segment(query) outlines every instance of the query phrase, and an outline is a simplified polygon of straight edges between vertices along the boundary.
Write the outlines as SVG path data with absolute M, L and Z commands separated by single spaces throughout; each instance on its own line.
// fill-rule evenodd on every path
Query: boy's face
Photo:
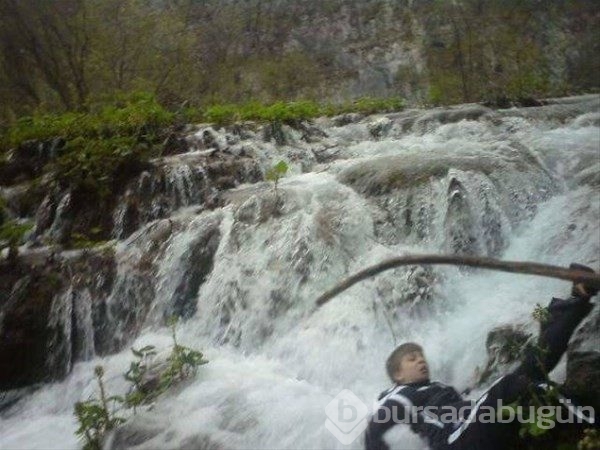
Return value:
M 422 352 L 418 351 L 413 351 L 403 356 L 399 366 L 394 375 L 394 379 L 398 382 L 405 384 L 425 381 L 429 379 L 429 371 L 427 362 Z

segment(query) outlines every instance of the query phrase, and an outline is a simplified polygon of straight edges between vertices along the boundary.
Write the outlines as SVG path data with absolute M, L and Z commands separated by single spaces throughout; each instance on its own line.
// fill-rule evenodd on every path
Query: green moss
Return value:
M 0 226 L 0 241 L 7 241 L 10 243 L 22 243 L 23 238 L 26 233 L 33 228 L 34 225 L 33 222 L 25 222 L 11 221 L 6 223 L 5 223 Z
M 81 233 L 72 233 L 71 235 L 70 248 L 76 249 L 80 249 L 98 247 L 107 246 L 103 251 L 107 252 L 107 254 L 114 252 L 113 248 L 107 245 L 109 241 L 103 240 L 99 238 L 102 234 L 102 230 L 98 227 L 94 227 L 89 230 L 88 235 L 85 235 Z

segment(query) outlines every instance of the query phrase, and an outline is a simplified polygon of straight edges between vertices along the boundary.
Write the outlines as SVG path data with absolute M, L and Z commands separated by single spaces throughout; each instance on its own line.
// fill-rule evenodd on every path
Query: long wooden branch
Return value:
M 393 268 L 408 265 L 436 264 L 447 265 L 458 265 L 489 269 L 507 272 L 542 276 L 561 279 L 576 282 L 582 282 L 600 290 L 600 274 L 568 269 L 562 267 L 532 262 L 504 261 L 483 257 L 432 255 L 407 255 L 386 260 L 376 265 L 363 270 L 346 279 L 319 297 L 316 301 L 317 306 L 321 306 L 335 296 L 361 281 Z

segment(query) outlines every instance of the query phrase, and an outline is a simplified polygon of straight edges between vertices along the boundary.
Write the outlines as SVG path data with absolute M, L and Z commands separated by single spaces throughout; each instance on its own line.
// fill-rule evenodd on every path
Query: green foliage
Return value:
M 404 109 L 404 101 L 399 98 L 380 98 L 364 97 L 351 102 L 340 104 L 321 104 L 308 100 L 288 102 L 277 102 L 270 104 L 264 104 L 254 101 L 238 105 L 234 104 L 214 105 L 207 108 L 200 116 L 204 120 L 221 126 L 231 124 L 238 121 L 278 122 L 292 124 L 298 121 L 324 116 L 331 116 L 353 112 L 365 114 L 384 113 L 398 111 Z M 197 111 L 190 110 L 186 113 L 188 117 L 197 117 Z
M 240 108 L 234 105 L 214 105 L 207 108 L 203 115 L 203 119 L 209 122 L 214 123 L 220 126 L 234 123 L 236 121 L 240 120 Z
M 134 92 L 117 96 L 98 105 L 92 105 L 90 112 L 68 112 L 61 114 L 37 114 L 18 119 L 2 136 L 0 143 L 5 150 L 28 140 L 45 140 L 55 137 L 63 137 L 69 141 L 78 138 L 85 138 L 93 140 L 127 136 L 142 137 L 147 140 L 151 140 L 159 129 L 170 124 L 174 119 L 174 113 L 170 112 L 160 105 L 153 95 L 145 92 Z
M 171 355 L 168 358 L 168 368 L 161 374 L 159 388 L 160 392 L 167 390 L 174 384 L 184 379 L 196 374 L 198 366 L 209 363 L 204 358 L 202 353 L 184 346 L 179 345 L 177 341 L 176 332 L 177 318 L 173 317 L 170 321 L 173 343 L 174 343 Z
M 106 432 L 125 422 L 124 418 L 116 415 L 115 409 L 132 408 L 135 414 L 138 406 L 150 403 L 167 390 L 179 382 L 196 374 L 198 367 L 208 363 L 201 352 L 179 345 L 177 341 L 176 330 L 177 319 L 173 317 L 170 321 L 173 343 L 172 351 L 167 360 L 167 364 L 160 370 L 162 366 L 153 366 L 153 359 L 157 353 L 154 346 L 149 345 L 137 350 L 132 348 L 132 353 L 136 359 L 130 363 L 130 367 L 123 377 L 131 383 L 131 389 L 125 397 L 117 396 L 107 396 L 103 380 L 104 371 L 100 365 L 95 368 L 95 374 L 98 382 L 99 392 L 99 398 L 92 398 L 83 402 L 77 402 L 74 407 L 74 413 L 80 425 L 75 434 L 85 441 L 85 450 L 99 450 Z M 149 378 L 150 370 L 156 370 L 156 378 Z
M 67 145 L 63 153 L 79 153 L 105 155 L 120 154 L 135 143 L 142 143 L 150 147 L 160 139 L 160 130 L 173 124 L 178 118 L 178 114 L 170 111 L 160 104 L 153 95 L 142 92 L 136 92 L 126 95 L 119 95 L 105 101 L 92 104 L 88 113 L 70 112 L 59 114 L 44 114 L 21 117 L 0 136 L 0 149 L 6 150 L 28 140 L 46 140 L 56 137 L 61 137 L 67 140 Z M 182 118 L 187 121 L 201 120 L 221 125 L 231 124 L 237 121 L 283 122 L 290 123 L 322 116 L 353 112 L 368 114 L 401 110 L 404 105 L 400 98 L 375 98 L 365 97 L 342 105 L 320 104 L 310 100 L 279 102 L 268 104 L 252 101 L 241 104 L 216 104 L 201 110 L 194 108 L 187 108 L 179 112 Z
M 404 101 L 400 98 L 385 98 L 363 97 L 356 100 L 350 104 L 343 107 L 342 108 L 344 112 L 356 112 L 364 114 L 385 113 L 393 112 L 402 110 L 404 107 Z
M 437 84 L 432 83 L 429 87 L 428 98 L 429 96 L 429 101 L 431 104 L 436 106 L 441 104 L 443 102 L 444 96 L 443 89 Z
M 322 115 L 322 110 L 320 106 L 314 102 L 310 101 L 299 101 L 286 103 L 282 102 L 278 102 L 268 106 L 258 109 L 256 116 L 257 120 L 274 121 L 288 123 L 299 120 L 304 120 L 316 117 Z
M 23 141 L 31 139 L 45 140 L 55 137 L 61 137 L 68 141 L 58 157 L 46 169 L 54 172 L 55 179 L 62 185 L 83 191 L 86 195 L 100 199 L 108 198 L 120 188 L 128 178 L 137 175 L 150 157 L 157 155 L 161 136 L 161 130 L 173 122 L 175 115 L 160 105 L 152 95 L 145 93 L 134 93 L 117 97 L 110 101 L 101 105 L 92 105 L 89 113 L 67 113 L 59 115 L 40 115 L 20 119 L 6 132 L 1 141 L 4 149 L 12 147 Z
M 33 228 L 34 224 L 33 222 L 22 222 L 14 220 L 0 225 L 0 241 L 7 241 L 8 243 L 21 244 L 23 239 L 24 235 Z
M 274 187 L 275 200 L 276 204 L 279 204 L 278 181 L 286 174 L 288 170 L 288 165 L 282 160 L 276 164 L 269 169 L 267 171 L 265 175 L 266 180 L 274 182 L 273 189 Z
M 76 249 L 80 249 L 94 247 L 98 247 L 106 244 L 110 241 L 105 241 L 98 238 L 98 236 L 102 233 L 102 229 L 98 227 L 94 227 L 89 230 L 89 237 L 83 234 L 74 232 L 71 236 L 70 248 Z
M 580 442 L 579 442 L 577 446 L 577 450 L 596 450 L 600 449 L 600 430 L 596 429 L 589 428 L 584 430 L 584 435 Z
M 265 175 L 266 180 L 273 181 L 277 186 L 279 179 L 286 175 L 288 170 L 288 166 L 285 161 L 281 160 L 267 171 Z
M 220 125 L 225 125 L 244 120 L 275 122 L 289 123 L 300 120 L 310 119 L 324 114 L 323 108 L 316 103 L 311 101 L 300 101 L 296 102 L 277 102 L 269 105 L 265 105 L 257 102 L 250 102 L 239 105 L 230 104 L 224 105 L 215 105 L 207 108 L 203 115 L 204 120 Z
M 557 389 L 554 385 L 550 385 L 548 389 L 542 392 L 531 391 L 530 394 L 531 401 L 529 407 L 523 408 L 524 416 L 520 427 L 519 434 L 522 438 L 529 436 L 535 438 L 545 434 L 552 428 L 548 425 L 551 423 L 556 424 L 556 409 L 555 405 L 559 405 L 559 397 Z M 543 414 L 544 407 L 552 407 L 552 415 Z
M 99 450 L 102 444 L 102 440 L 106 433 L 121 424 L 125 422 L 124 418 L 115 415 L 114 410 L 116 405 L 123 405 L 124 399 L 119 396 L 113 396 L 107 397 L 103 380 L 104 372 L 102 366 L 96 366 L 95 371 L 100 393 L 100 398 L 93 398 L 83 402 L 76 402 L 74 409 L 75 415 L 79 423 L 79 427 L 74 434 L 85 440 L 84 450 Z
M 126 397 L 126 404 L 135 410 L 138 406 L 152 402 L 158 396 L 177 383 L 196 374 L 198 367 L 208 363 L 201 352 L 179 345 L 177 341 L 176 330 L 176 319 L 171 319 L 170 324 L 172 332 L 173 346 L 171 353 L 167 359 L 166 367 L 152 366 L 153 358 L 157 353 L 155 347 L 150 345 L 138 350 L 131 348 L 136 360 L 131 363 L 125 377 L 132 384 L 132 388 Z M 151 369 L 155 372 L 150 376 Z
M 109 196 L 113 191 L 113 186 L 118 178 L 128 174 L 123 170 L 139 168 L 148 158 L 150 154 L 148 147 L 137 142 L 136 138 L 131 136 L 118 136 L 104 139 L 89 139 L 82 137 L 78 137 L 68 142 L 64 153 L 53 165 L 56 179 L 62 184 L 87 192 L 97 193 L 101 198 Z M 136 175 L 136 169 L 129 175 Z
M 550 314 L 547 308 L 537 303 L 532 314 L 533 319 L 537 321 L 541 324 L 542 324 L 546 323 L 549 319 L 549 314 Z
M 160 392 L 148 389 L 144 384 L 146 380 L 146 376 L 150 367 L 152 357 L 156 355 L 155 346 L 149 345 L 138 350 L 131 348 L 132 352 L 137 359 L 131 363 L 129 369 L 125 375 L 125 379 L 132 384 L 132 390 L 126 396 L 126 404 L 131 407 L 136 411 L 136 407 L 149 402 L 153 400 Z

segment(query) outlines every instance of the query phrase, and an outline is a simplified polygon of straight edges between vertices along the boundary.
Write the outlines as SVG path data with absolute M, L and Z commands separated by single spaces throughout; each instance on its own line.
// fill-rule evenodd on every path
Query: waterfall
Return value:
M 196 377 L 162 396 L 152 410 L 136 415 L 106 444 L 111 448 L 241 448 L 346 448 L 325 428 L 325 407 L 342 389 L 349 389 L 369 407 L 379 392 L 389 386 L 383 362 L 395 345 L 407 340 L 423 343 L 433 378 L 463 389 L 473 384 L 476 370 L 486 365 L 486 334 L 497 325 L 519 324 L 532 333 L 537 325 L 530 314 L 537 303 L 545 305 L 552 296 L 567 296 L 571 286 L 562 281 L 450 267 L 398 268 L 358 284 L 317 310 L 313 300 L 344 277 L 393 255 L 420 253 L 448 253 L 492 256 L 503 259 L 536 261 L 565 266 L 574 261 L 600 268 L 600 140 L 597 95 L 536 108 L 495 111 L 464 106 L 442 111 L 410 111 L 389 116 L 392 125 L 374 135 L 368 130 L 373 118 L 355 119 L 341 126 L 326 118 L 315 122 L 325 136 L 312 143 L 290 132 L 285 147 L 259 140 L 259 132 L 231 145 L 260 163 L 263 173 L 277 160 L 288 160 L 292 172 L 278 183 L 277 194 L 269 183 L 246 183 L 223 192 L 220 205 L 210 209 L 201 208 L 204 173 L 200 167 L 173 168 L 163 189 L 177 206 L 168 216 L 148 216 L 148 222 L 116 245 L 116 279 L 101 315 L 90 292 L 71 293 L 55 306 L 53 317 L 63 311 L 70 321 L 57 319 L 55 326 L 72 329 L 71 317 L 76 317 L 79 360 L 65 380 L 45 385 L 1 414 L 0 440 L 5 448 L 78 448 L 73 404 L 95 393 L 94 365 L 104 365 L 108 391 L 122 394 L 128 386 L 122 376 L 132 359 L 129 348 L 152 344 L 163 350 L 171 344 L 165 319 L 174 313 L 184 318 L 177 331 L 181 344 L 202 350 L 211 363 L 201 367 Z M 425 448 L 424 444 L 400 426 L 388 437 L 399 448 Z M 103 323 L 104 344 L 91 342 L 92 321 Z M 563 363 L 551 374 L 558 382 L 565 377 Z M 362 438 L 350 446 L 362 448 Z

